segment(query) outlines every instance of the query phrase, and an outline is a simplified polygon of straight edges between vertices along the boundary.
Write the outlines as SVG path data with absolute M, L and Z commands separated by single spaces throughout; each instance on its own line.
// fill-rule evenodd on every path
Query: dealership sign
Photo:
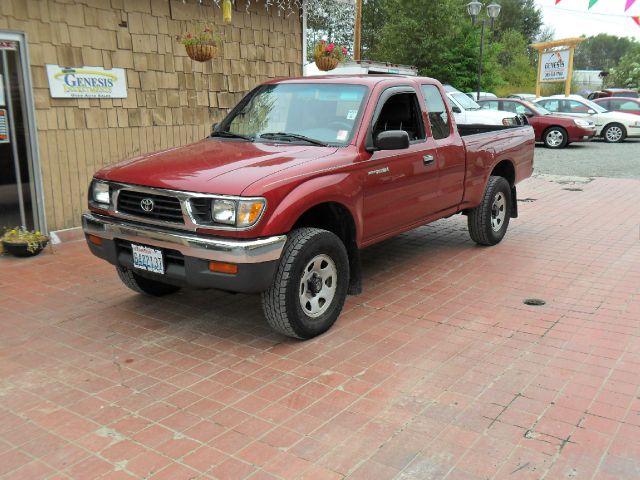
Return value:
M 542 53 L 540 61 L 542 61 L 540 77 L 540 81 L 544 82 L 563 81 L 567 79 L 568 71 L 570 50 L 568 49 Z
M 103 68 L 86 66 L 76 68 L 62 67 L 55 65 L 46 65 L 50 93 L 53 98 L 127 98 L 126 74 L 124 69 L 118 68 L 107 70 Z

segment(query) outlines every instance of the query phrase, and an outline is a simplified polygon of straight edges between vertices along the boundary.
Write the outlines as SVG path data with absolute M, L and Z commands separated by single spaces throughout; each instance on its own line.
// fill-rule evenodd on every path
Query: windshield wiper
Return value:
M 254 141 L 254 138 L 244 135 L 231 132 L 227 131 L 215 131 L 210 134 L 210 137 L 236 138 L 243 139 L 251 142 Z
M 303 141 L 314 145 L 323 146 L 328 146 L 328 144 L 319 140 L 304 136 L 299 134 L 282 132 L 267 132 L 260 135 L 260 138 L 273 139 L 288 138 Z

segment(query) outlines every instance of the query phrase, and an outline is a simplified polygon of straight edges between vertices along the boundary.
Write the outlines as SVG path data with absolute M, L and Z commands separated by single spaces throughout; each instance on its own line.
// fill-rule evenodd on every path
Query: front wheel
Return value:
M 614 123 L 606 126 L 603 130 L 602 135 L 605 141 L 609 143 L 618 143 L 623 141 L 626 137 L 626 131 L 623 125 L 618 124 Z
M 560 127 L 550 127 L 545 133 L 543 139 L 544 144 L 548 148 L 556 149 L 563 148 L 568 144 L 568 136 L 567 131 Z
M 505 178 L 496 176 L 490 176 L 480 205 L 470 210 L 468 216 L 468 228 L 471 239 L 481 245 L 494 245 L 500 242 L 505 235 L 508 227 L 511 215 L 511 189 L 509 183 Z
M 314 337 L 328 330 L 336 321 L 343 307 L 349 283 L 349 264 L 346 249 L 342 241 L 334 234 L 328 231 L 315 228 L 301 228 L 292 231 L 286 245 L 272 285 L 262 296 L 263 311 L 268 322 L 273 329 L 285 335 L 296 338 L 307 339 Z

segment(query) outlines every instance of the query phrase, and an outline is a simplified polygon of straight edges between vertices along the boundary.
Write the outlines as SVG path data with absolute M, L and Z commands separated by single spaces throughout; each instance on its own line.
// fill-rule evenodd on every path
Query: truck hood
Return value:
M 195 143 L 139 156 L 102 169 L 94 176 L 105 180 L 152 187 L 203 193 L 238 195 L 249 185 L 260 179 L 278 172 L 334 153 L 337 148 L 306 145 L 293 145 L 210 139 L 206 139 Z

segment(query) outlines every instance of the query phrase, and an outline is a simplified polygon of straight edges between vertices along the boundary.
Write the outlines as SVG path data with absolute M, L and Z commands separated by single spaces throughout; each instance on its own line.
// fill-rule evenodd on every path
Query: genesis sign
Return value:
M 51 97 L 56 98 L 127 98 L 126 75 L 124 69 L 116 68 L 109 70 L 99 67 L 87 67 L 69 68 L 56 65 L 46 65 L 48 79 Z
M 540 61 L 542 61 L 540 77 L 540 81 L 544 82 L 563 81 L 567 79 L 570 49 L 562 50 L 542 53 Z

